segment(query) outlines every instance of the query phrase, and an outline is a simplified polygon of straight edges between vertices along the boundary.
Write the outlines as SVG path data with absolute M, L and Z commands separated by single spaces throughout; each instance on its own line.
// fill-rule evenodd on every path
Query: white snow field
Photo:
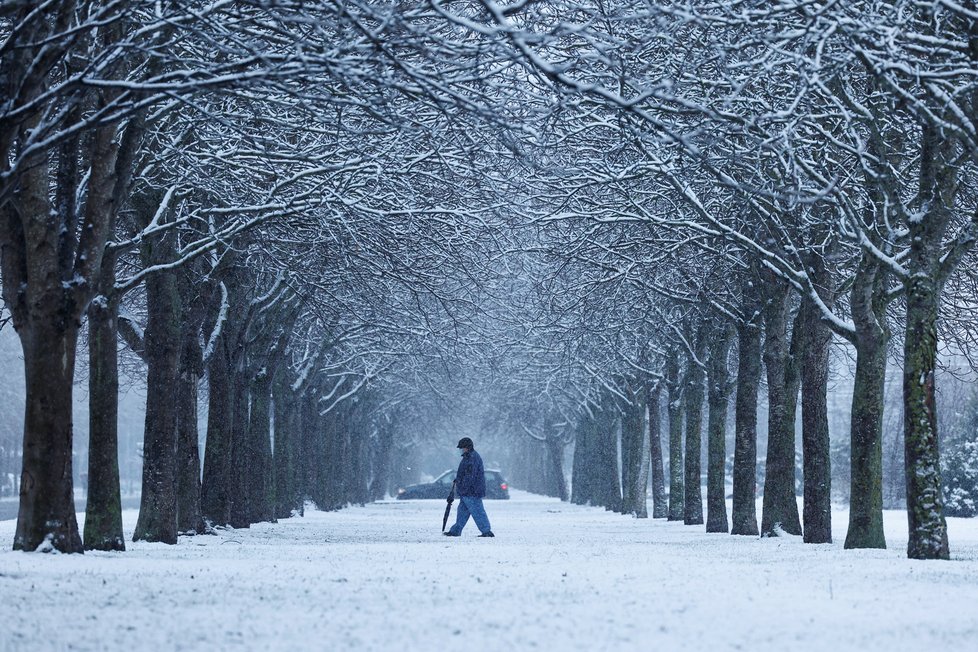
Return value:
M 306 516 L 205 537 L 181 538 L 180 545 L 129 544 L 129 552 L 65 556 L 10 552 L 15 522 L 0 521 L 0 648 L 4 650 L 433 650 L 795 650 L 865 651 L 978 650 L 978 519 L 949 521 L 953 561 L 924 563 L 905 559 L 905 514 L 887 512 L 888 551 L 843 551 L 846 513 L 834 513 L 837 544 L 813 546 L 795 537 L 763 539 L 704 533 L 702 528 L 656 520 L 641 520 L 514 491 L 511 501 L 486 501 L 497 539 L 481 539 L 471 521 L 460 539 L 439 534 L 444 501 L 390 501 L 328 513 L 308 511 Z M 125 520 L 130 533 L 137 513 L 127 510 Z

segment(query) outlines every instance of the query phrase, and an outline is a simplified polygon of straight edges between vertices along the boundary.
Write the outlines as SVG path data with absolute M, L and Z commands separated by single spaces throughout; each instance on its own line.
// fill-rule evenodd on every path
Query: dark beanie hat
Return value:
M 466 448 L 470 449 L 474 449 L 473 443 L 471 439 L 467 437 L 462 437 L 464 438 L 460 439 L 456 447 L 460 449 Z

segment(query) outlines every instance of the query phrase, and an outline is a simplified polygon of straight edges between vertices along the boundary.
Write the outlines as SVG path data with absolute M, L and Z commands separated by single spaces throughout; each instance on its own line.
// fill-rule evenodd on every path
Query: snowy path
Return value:
M 834 513 L 838 544 L 811 547 L 794 538 L 768 540 L 704 534 L 700 527 L 631 518 L 515 492 L 511 502 L 486 501 L 497 539 L 479 539 L 471 522 L 460 540 L 439 535 L 443 501 L 393 501 L 330 513 L 306 512 L 308 516 L 209 537 L 183 538 L 180 545 L 132 544 L 128 553 L 57 557 L 8 552 L 15 523 L 0 521 L 0 650 L 398 650 L 762 650 L 970 650 L 978 639 L 978 519 L 950 521 L 953 562 L 916 562 L 905 559 L 905 516 L 887 512 L 888 551 L 842 551 L 846 514 Z M 136 512 L 126 511 L 126 525 L 134 526 Z

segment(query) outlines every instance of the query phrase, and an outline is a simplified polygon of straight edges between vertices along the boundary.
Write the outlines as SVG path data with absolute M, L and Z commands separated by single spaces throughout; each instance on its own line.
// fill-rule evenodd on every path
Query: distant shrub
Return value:
M 978 441 L 966 441 L 949 457 L 944 475 L 944 490 L 945 512 L 946 516 L 971 517 L 978 515 Z

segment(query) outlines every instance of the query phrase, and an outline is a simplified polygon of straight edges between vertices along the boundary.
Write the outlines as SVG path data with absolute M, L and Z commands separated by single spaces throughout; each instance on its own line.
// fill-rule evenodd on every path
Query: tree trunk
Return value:
M 147 402 L 145 422 L 142 493 L 139 513 L 133 539 L 172 544 L 177 543 L 177 498 L 176 481 L 177 403 L 172 393 L 179 383 L 181 328 L 181 306 L 175 273 L 167 271 L 154 274 L 147 278 L 146 289 L 148 318 L 145 336 L 145 358 L 147 365 Z
M 352 470 L 350 490 L 350 502 L 361 507 L 370 502 L 369 489 L 369 473 L 368 438 L 365 433 L 368 421 L 365 416 L 369 410 L 369 393 L 366 393 L 366 399 L 362 398 L 355 403 L 351 413 L 347 430 L 350 438 L 351 449 Z
M 705 373 L 700 363 L 705 357 L 706 336 L 702 326 L 696 334 L 695 351 L 697 360 L 690 360 L 687 370 L 686 388 L 684 394 L 686 417 L 684 497 L 684 524 L 689 525 L 703 524 L 703 505 L 701 480 L 702 468 L 702 418 L 705 389 Z
M 593 464 L 591 451 L 594 434 L 594 416 L 590 414 L 583 414 L 579 420 L 576 430 L 574 455 L 572 465 L 572 479 L 571 502 L 575 504 L 584 505 L 590 503 L 593 498 Z
M 957 187 L 956 145 L 933 126 L 927 124 L 922 131 L 920 178 L 920 194 L 927 213 L 918 220 L 911 220 L 908 226 L 911 245 L 905 284 L 907 306 L 904 357 L 903 395 L 904 399 L 904 437 L 909 537 L 908 557 L 916 559 L 949 559 L 949 544 L 943 505 L 935 382 L 938 337 L 937 325 L 944 261 L 942 246 L 954 206 Z M 975 246 L 973 231 L 967 247 Z
M 648 439 L 647 407 L 645 403 L 647 398 L 643 391 L 640 419 L 642 423 L 641 434 L 641 442 L 637 450 L 642 459 L 639 465 L 634 498 L 636 502 L 635 514 L 637 518 L 648 518 L 647 489 L 649 482 L 650 465 Z
M 803 510 L 804 542 L 809 543 L 831 543 L 831 457 L 827 399 L 829 370 L 829 358 L 832 333 L 821 321 L 818 307 L 810 299 L 804 299 L 800 308 L 799 325 L 802 331 L 802 434 L 804 481 L 804 506 Z M 833 302 L 832 278 L 821 256 L 816 256 L 809 264 L 814 284 L 823 291 L 822 300 L 831 309 Z
M 613 511 L 621 511 L 622 507 L 620 476 L 618 462 L 618 431 L 617 410 L 609 399 L 597 406 L 583 416 L 579 425 L 575 453 L 572 502 L 604 507 Z
M 935 372 L 936 368 L 938 295 L 935 276 L 914 273 L 916 265 L 911 263 L 911 273 L 907 283 L 907 314 L 904 356 L 903 391 L 904 401 L 904 436 L 909 536 L 908 557 L 915 559 L 949 559 L 949 546 L 946 523 L 943 511 L 943 500 L 938 437 L 937 409 L 935 397 Z
M 62 234 L 53 215 L 50 197 L 50 161 L 46 152 L 38 152 L 27 161 L 14 197 L 0 204 L 0 260 L 2 264 L 3 299 L 12 316 L 23 349 L 26 393 L 19 511 L 13 546 L 14 550 L 57 550 L 70 553 L 83 551 L 73 500 L 72 454 L 73 436 L 72 411 L 72 391 L 80 311 L 85 308 L 75 290 L 67 288 L 65 282 L 72 280 L 71 252 L 61 256 Z M 33 130 L 41 119 L 38 114 L 22 125 L 22 129 Z M 0 163 L 0 170 L 9 167 L 5 158 Z
M 303 504 L 307 498 L 320 503 L 324 500 L 320 489 L 320 477 L 326 461 L 324 451 L 327 434 L 324 427 L 324 419 L 319 413 L 317 400 L 315 392 L 311 392 L 303 399 L 302 414 L 302 421 L 300 430 L 302 445 L 300 461 L 302 483 L 301 492 Z
M 669 509 L 668 520 L 683 520 L 684 515 L 683 458 L 682 423 L 683 405 L 682 384 L 680 378 L 679 361 L 678 356 L 675 352 L 671 352 L 666 362 L 666 382 L 668 394 L 668 403 L 667 408 L 669 420 L 669 462 L 670 478 Z
M 288 518 L 300 508 L 300 500 L 296 480 L 298 475 L 296 443 L 297 431 L 296 425 L 297 413 L 297 404 L 287 372 L 280 369 L 276 374 L 273 386 L 274 434 L 273 460 L 275 469 L 275 518 Z
M 730 329 L 724 324 L 714 333 L 708 366 L 708 402 L 709 406 L 708 439 L 707 517 L 706 532 L 728 532 L 728 525 L 725 497 L 726 428 L 729 397 L 729 373 L 727 363 L 731 338 Z
M 90 280 L 99 294 L 88 308 L 90 341 L 89 454 L 88 499 L 86 506 L 85 543 L 87 549 L 125 550 L 122 526 L 118 447 L 118 307 L 122 295 L 115 289 L 117 252 L 106 249 L 104 238 L 98 248 L 101 258 L 97 280 Z M 105 126 L 86 139 L 92 148 L 88 156 L 91 164 L 85 209 L 86 232 L 95 233 L 95 224 L 100 224 L 106 239 L 116 230 L 116 216 L 128 197 L 131 178 L 144 129 L 144 113 L 136 113 L 120 135 L 115 126 Z M 62 151 L 62 163 L 75 168 L 78 160 L 85 160 L 75 151 Z M 118 23 L 106 31 L 105 38 L 110 40 L 121 36 L 122 24 Z M 69 237 L 62 237 L 63 256 L 70 255 Z M 113 91 L 99 98 L 99 103 L 108 101 L 120 91 Z M 79 186 L 78 182 L 67 185 L 66 191 L 75 195 Z M 70 225 L 65 231 L 74 231 L 75 217 L 62 221 Z M 78 260 L 89 258 L 83 254 Z
M 376 445 L 373 457 L 373 473 L 370 485 L 370 499 L 375 501 L 384 499 L 387 495 L 392 476 L 391 470 L 394 450 L 394 426 L 389 417 L 382 418 L 377 429 Z
M 88 492 L 84 531 L 84 546 L 90 550 L 125 550 L 121 511 L 120 478 L 118 460 L 118 332 L 117 328 L 118 306 L 115 300 L 107 297 L 103 294 L 91 303 L 88 310 L 89 346 L 89 434 Z M 114 285 L 114 274 L 103 266 L 102 287 Z
M 310 457 L 312 432 L 314 426 L 307 413 L 308 395 L 298 392 L 294 394 L 294 406 L 293 415 L 288 423 L 290 427 L 288 432 L 291 461 L 291 466 L 293 473 L 290 480 L 291 492 L 294 502 L 294 506 L 299 515 L 303 515 L 305 502 L 310 497 L 309 480 L 307 471 L 308 461 Z
M 251 502 L 251 485 L 258 480 L 250 458 L 253 453 L 249 435 L 249 409 L 250 405 L 249 384 L 245 376 L 245 366 L 240 358 L 230 377 L 232 419 L 231 424 L 230 503 L 230 525 L 236 529 L 250 528 L 252 511 Z
M 856 352 L 856 365 L 852 403 L 850 433 L 851 437 L 850 512 L 845 548 L 886 548 L 882 515 L 882 427 L 886 362 L 886 348 L 889 334 L 885 326 L 885 309 L 880 304 L 880 296 L 885 284 L 879 272 L 879 263 L 865 253 L 851 292 L 852 315 L 856 330 L 854 341 Z
M 629 514 L 634 501 L 633 493 L 635 481 L 633 470 L 634 460 L 640 459 L 634 455 L 634 437 L 636 426 L 633 422 L 634 412 L 628 404 L 621 409 L 619 436 L 620 456 L 620 475 L 619 479 L 621 490 L 621 513 Z
M 661 445 L 661 410 L 660 406 L 661 394 L 661 383 L 656 381 L 651 387 L 647 402 L 650 452 L 650 467 L 653 498 L 653 518 L 666 518 L 668 514 L 668 505 L 665 492 L 664 467 Z
M 68 553 L 83 552 L 83 546 L 77 523 L 73 497 L 72 456 L 72 392 L 78 326 L 58 315 L 36 315 L 29 325 L 21 325 L 18 329 L 24 356 L 26 388 L 26 404 L 19 512 L 13 549 L 29 551 L 52 549 Z
M 317 453 L 313 458 L 319 460 L 318 468 L 314 469 L 316 476 L 314 497 L 320 509 L 329 511 L 337 509 L 342 506 L 345 480 L 343 463 L 346 445 L 344 429 L 341 425 L 342 413 L 347 407 L 342 403 L 333 408 L 328 414 L 318 416 L 322 434 Z
M 564 443 L 562 435 L 558 433 L 549 433 L 546 442 L 547 454 L 553 478 L 554 488 L 560 500 L 566 502 L 569 498 L 566 479 L 564 475 L 563 465 L 564 451 Z
M 606 398 L 598 420 L 598 434 L 599 440 L 598 451 L 598 475 L 599 491 L 597 499 L 597 503 L 612 511 L 621 512 L 622 507 L 618 444 L 621 426 L 618 410 L 615 408 L 612 400 Z
M 639 518 L 648 518 L 646 494 L 648 479 L 648 449 L 646 443 L 646 399 L 646 389 L 640 385 L 636 391 L 628 392 L 632 403 L 625 407 L 621 418 L 622 464 L 623 468 L 622 479 L 622 489 L 623 513 L 629 513 Z
M 202 534 L 209 532 L 203 517 L 200 448 L 198 420 L 198 393 L 199 383 L 205 371 L 201 341 L 202 329 L 207 316 L 209 304 L 207 296 L 212 289 L 212 285 L 196 283 L 196 270 L 186 267 L 181 270 L 179 289 L 184 312 L 181 327 L 181 348 L 177 397 L 177 510 L 178 532 Z
M 231 494 L 231 463 L 233 411 L 232 406 L 230 368 L 225 335 L 221 334 L 208 364 L 208 418 L 202 486 L 202 511 L 204 518 L 214 525 L 224 526 L 230 523 Z
M 256 476 L 251 484 L 252 489 L 251 500 L 252 522 L 275 521 L 275 495 L 274 468 L 272 462 L 271 435 L 271 392 L 272 376 L 267 369 L 262 369 L 253 380 L 251 387 L 251 404 L 249 438 L 252 448 L 251 464 Z
M 195 328 L 190 334 L 184 333 L 179 372 L 178 385 L 176 389 L 177 411 L 177 460 L 176 464 L 177 484 L 177 523 L 179 532 L 201 534 L 207 532 L 203 518 L 201 503 L 201 474 L 198 425 L 198 388 L 200 361 L 200 347 L 197 337 L 198 332 Z
M 88 172 L 84 206 L 79 208 L 81 138 L 77 133 L 62 140 L 56 160 L 51 147 L 17 153 L 24 157 L 20 173 L 10 176 L 10 155 L 44 130 L 50 106 L 42 102 L 0 127 L 0 197 L 0 275 L 4 304 L 10 311 L 24 351 L 26 402 L 20 502 L 13 549 L 83 552 L 73 501 L 72 454 L 73 439 L 72 390 L 78 332 L 81 319 L 99 283 L 102 257 L 123 192 L 115 192 L 121 167 L 116 165 L 119 143 L 116 124 L 102 125 L 86 134 Z M 17 85 L 21 110 L 47 92 L 48 70 L 58 69 L 58 75 L 74 75 L 84 63 L 73 60 L 55 64 L 57 48 L 42 37 L 30 43 L 14 38 L 14 56 L 4 55 L 5 91 Z M 114 102 L 120 92 L 105 88 L 96 96 L 85 98 L 63 116 L 64 124 L 78 126 L 82 105 L 97 111 Z M 71 7 L 42 15 L 59 30 L 68 26 Z M 107 44 L 116 41 L 124 21 L 116 21 L 99 33 Z M 24 78 L 16 72 L 39 65 L 42 74 Z M 58 206 L 50 201 L 53 188 Z
M 758 535 L 756 508 L 757 411 L 758 389 L 761 373 L 761 325 L 755 315 L 745 323 L 738 324 L 738 366 L 735 411 L 735 450 L 734 455 L 732 520 L 731 535 Z
M 802 533 L 795 492 L 795 441 L 794 418 L 798 393 L 797 383 L 794 379 L 787 335 L 790 290 L 786 284 L 774 279 L 769 279 L 769 297 L 764 309 L 765 325 L 764 361 L 767 369 L 769 411 L 768 416 L 768 445 L 765 476 L 761 532 L 762 536 L 777 536 L 780 531 L 797 535 Z
M 319 413 L 319 407 L 314 397 L 310 397 L 307 407 L 307 421 L 314 426 L 308 434 L 308 457 L 306 461 L 306 470 L 308 477 L 308 493 L 321 511 L 331 509 L 330 504 L 338 490 L 339 482 L 338 474 L 330 466 L 335 458 L 334 451 L 339 451 L 339 444 L 336 440 L 335 428 L 333 426 L 334 414 L 323 415 Z

